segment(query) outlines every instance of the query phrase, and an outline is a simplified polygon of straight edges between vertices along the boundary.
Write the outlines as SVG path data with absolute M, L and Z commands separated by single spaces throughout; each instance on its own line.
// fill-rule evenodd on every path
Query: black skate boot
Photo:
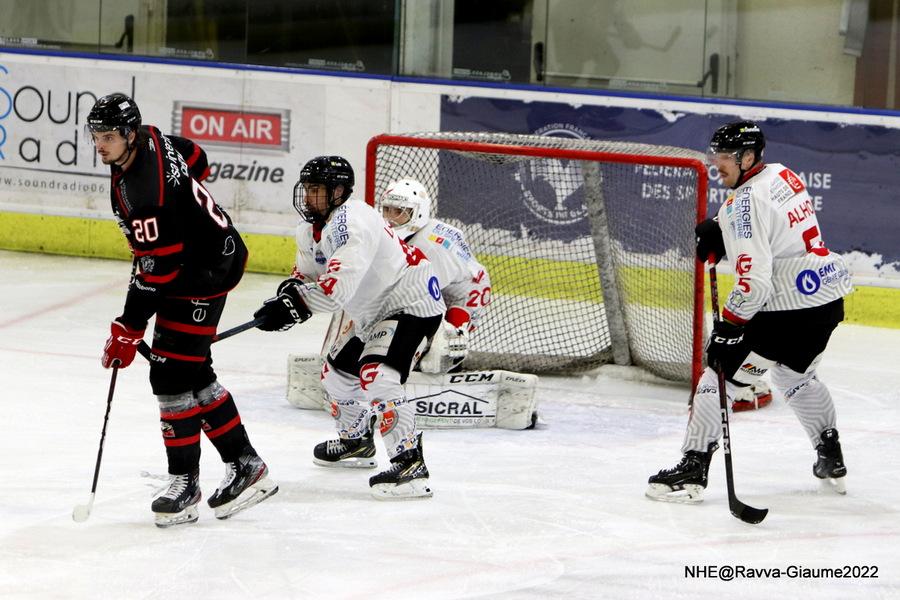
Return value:
M 151 509 L 154 513 L 156 526 L 162 528 L 187 523 L 192 523 L 198 520 L 197 505 L 201 498 L 201 491 L 199 487 L 199 470 L 190 473 L 178 475 L 170 475 L 169 487 L 158 495 L 152 502 Z
M 845 483 L 843 479 L 846 475 L 847 471 L 843 458 L 837 429 L 829 428 L 820 434 L 821 443 L 816 446 L 817 461 L 813 466 L 813 472 L 816 477 L 826 481 L 840 494 L 846 493 Z
M 226 463 L 226 473 L 225 477 L 208 501 L 208 505 L 214 510 L 217 519 L 227 519 L 239 512 L 255 505 L 275 494 L 279 489 L 276 483 L 268 478 L 268 470 L 266 464 L 252 449 L 247 448 L 237 461 Z
M 371 468 L 377 467 L 376 452 L 372 427 L 370 427 L 366 434 L 359 438 L 351 439 L 341 438 L 329 440 L 316 445 L 314 449 L 314 464 L 327 467 Z
M 381 500 L 419 498 L 431 497 L 433 493 L 429 485 L 429 473 L 424 461 L 422 443 L 422 435 L 420 432 L 417 437 L 417 447 L 406 450 L 391 459 L 392 466 L 387 470 L 370 478 L 369 483 L 373 496 Z
M 711 442 L 706 452 L 694 451 L 687 451 L 678 465 L 670 469 L 663 469 L 657 474 L 649 478 L 646 496 L 652 499 L 661 501 L 687 503 L 698 503 L 702 501 L 702 491 L 707 487 L 709 465 L 712 457 L 719 445 L 715 442 Z

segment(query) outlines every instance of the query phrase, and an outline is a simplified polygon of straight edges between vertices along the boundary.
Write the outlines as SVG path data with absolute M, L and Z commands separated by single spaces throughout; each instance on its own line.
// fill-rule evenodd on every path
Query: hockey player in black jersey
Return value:
M 111 208 L 130 246 L 135 266 L 122 314 L 113 321 L 101 360 L 103 366 L 125 368 L 132 362 L 151 316 L 155 316 L 151 353 L 150 384 L 159 402 L 161 426 L 171 480 L 169 487 L 151 503 L 157 525 L 163 527 L 196 521 L 201 494 L 198 481 L 201 429 L 226 463 L 226 477 L 208 501 L 218 519 L 226 518 L 273 495 L 279 488 L 268 477 L 267 467 L 251 445 L 232 396 L 218 381 L 212 366 L 210 347 L 229 291 L 242 279 L 248 251 L 229 218 L 201 183 L 209 173 L 205 152 L 189 139 L 164 135 L 154 126 L 142 126 L 140 111 L 132 99 L 119 92 L 98 99 L 89 114 L 86 126 L 102 162 L 111 168 Z

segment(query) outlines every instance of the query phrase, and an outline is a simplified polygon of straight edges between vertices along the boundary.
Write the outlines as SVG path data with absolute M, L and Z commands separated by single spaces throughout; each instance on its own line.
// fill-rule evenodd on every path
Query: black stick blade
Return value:
M 758 524 L 764 520 L 768 513 L 768 508 L 760 509 L 746 505 L 736 498 L 729 502 L 731 512 L 735 517 L 749 524 Z

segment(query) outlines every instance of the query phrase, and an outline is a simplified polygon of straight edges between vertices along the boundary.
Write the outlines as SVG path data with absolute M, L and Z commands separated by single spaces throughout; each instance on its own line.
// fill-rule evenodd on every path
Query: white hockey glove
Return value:
M 441 326 L 432 338 L 429 348 L 419 362 L 419 367 L 422 372 L 429 373 L 445 373 L 459 364 L 465 359 L 468 351 L 468 339 L 469 333 L 466 326 L 457 327 L 447 321 L 443 321 Z

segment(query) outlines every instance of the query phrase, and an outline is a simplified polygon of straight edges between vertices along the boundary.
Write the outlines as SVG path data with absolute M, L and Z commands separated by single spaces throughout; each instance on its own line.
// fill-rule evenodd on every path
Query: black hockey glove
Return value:
M 265 319 L 256 327 L 264 331 L 285 331 L 291 328 L 295 323 L 301 323 L 310 318 L 312 314 L 302 297 L 299 289 L 302 284 L 298 279 L 287 279 L 279 285 L 277 295 L 265 301 L 262 307 L 254 313 L 253 317 Z
M 718 220 L 716 218 L 704 220 L 695 227 L 697 256 L 700 261 L 705 263 L 708 260 L 710 252 L 714 254 L 716 264 L 726 253 L 722 233 Z
M 707 354 L 708 364 L 714 368 L 718 365 L 724 368 L 738 358 L 739 354 L 747 351 L 742 346 L 744 331 L 744 326 L 731 323 L 723 320 L 714 325 L 707 346 Z

